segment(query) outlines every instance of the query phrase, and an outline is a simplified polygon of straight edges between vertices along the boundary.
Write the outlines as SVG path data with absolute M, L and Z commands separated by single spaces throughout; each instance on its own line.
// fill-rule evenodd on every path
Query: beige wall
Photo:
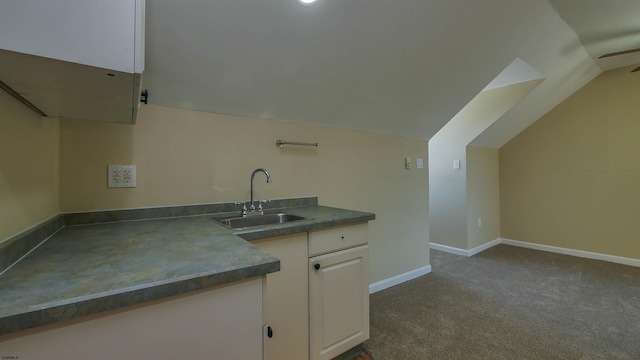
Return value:
M 468 250 L 496 239 L 500 237 L 500 214 L 499 171 L 499 158 L 497 149 L 474 147 L 467 147 L 467 224 Z M 478 218 L 481 218 L 481 226 L 478 226 Z
M 640 258 L 638 238 L 640 231 L 640 129 L 639 83 L 637 75 L 629 73 L 632 67 L 605 72 L 570 97 L 500 149 L 501 232 L 504 238 L 625 257 Z
M 455 142 L 434 144 L 433 138 L 429 143 L 429 206 L 430 210 L 429 225 L 431 242 L 461 249 L 467 249 L 466 213 L 467 203 L 466 169 L 467 165 L 466 154 L 466 146 Z M 460 170 L 454 170 L 452 166 L 454 160 L 460 160 Z
M 4 91 L 0 90 L 0 230 L 0 242 L 58 214 L 59 212 L 58 159 L 59 123 L 57 119 L 43 118 L 13 98 Z
M 370 223 L 371 282 L 382 280 L 429 264 L 428 241 L 428 170 L 404 170 L 404 157 L 427 159 L 427 143 L 400 137 L 326 127 L 223 115 L 149 105 L 142 106 L 136 126 L 66 120 L 61 120 L 61 207 L 63 212 L 70 212 L 235 201 L 249 198 L 250 175 L 255 168 L 264 167 L 272 174 L 273 182 L 266 185 L 264 175 L 257 174 L 255 184 L 256 199 L 270 199 L 318 195 L 320 204 L 376 213 L 376 220 Z M 107 164 L 137 164 L 137 189 L 107 189 L 106 184 Z M 275 141 L 280 138 L 291 141 L 318 142 L 319 148 L 295 147 L 275 148 Z
M 486 158 L 474 157 L 484 162 L 473 167 L 477 170 L 469 174 L 468 167 L 472 166 L 467 156 L 467 145 L 538 85 L 542 80 L 537 79 L 481 92 L 471 101 L 429 141 L 430 241 L 438 244 L 466 250 L 481 245 L 480 239 L 490 241 L 499 237 L 499 232 L 493 239 L 485 239 L 489 229 L 481 229 L 480 234 L 475 228 L 473 235 L 468 232 L 468 217 L 471 211 L 492 209 L 492 211 L 485 211 L 483 220 L 490 224 L 499 224 L 499 212 L 494 211 L 496 199 L 491 199 L 483 194 L 469 194 L 469 190 L 481 192 L 492 192 L 494 187 L 484 190 L 479 187 L 483 184 L 488 185 L 486 175 L 478 171 L 485 163 Z M 460 160 L 461 168 L 455 171 L 452 165 L 454 160 Z M 477 175 L 485 176 L 477 181 L 469 178 Z M 470 210 L 469 196 L 475 202 Z M 483 205 L 477 202 L 485 199 L 489 202 Z M 494 178 L 498 178 L 497 168 L 492 167 L 496 172 Z M 473 181 L 471 188 L 466 182 Z

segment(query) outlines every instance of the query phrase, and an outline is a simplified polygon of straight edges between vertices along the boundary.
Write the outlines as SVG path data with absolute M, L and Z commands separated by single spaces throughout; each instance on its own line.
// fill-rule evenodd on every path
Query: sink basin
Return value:
M 283 213 L 276 213 L 272 214 L 257 215 L 244 217 L 218 218 L 210 219 L 221 224 L 229 228 L 236 229 L 275 224 L 281 224 L 295 221 L 306 220 L 307 218 L 295 215 Z

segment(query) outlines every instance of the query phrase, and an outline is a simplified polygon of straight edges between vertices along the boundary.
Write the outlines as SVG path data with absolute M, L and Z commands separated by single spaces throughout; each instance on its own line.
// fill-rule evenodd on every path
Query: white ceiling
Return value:
M 632 54 L 624 55 L 602 59 L 596 59 L 601 55 L 618 51 L 640 48 L 640 0 L 550 0 L 552 5 L 566 23 L 574 29 L 586 50 L 604 71 L 635 64 L 640 65 L 640 52 Z
M 148 0 L 146 7 L 146 66 L 142 85 L 149 90 L 151 104 L 244 116 L 333 126 L 398 135 L 427 140 L 433 135 L 516 58 L 521 58 L 547 79 L 475 141 L 474 145 L 499 147 L 605 69 L 639 63 L 640 59 L 632 55 L 622 59 L 594 61 L 593 55 L 640 46 L 640 25 L 632 20 L 640 18 L 639 0 L 543 0 L 321 0 L 313 6 L 300 6 L 293 0 Z

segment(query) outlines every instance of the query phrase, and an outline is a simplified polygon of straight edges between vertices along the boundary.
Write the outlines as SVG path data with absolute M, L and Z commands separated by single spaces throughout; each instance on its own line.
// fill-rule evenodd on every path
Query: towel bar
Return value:
M 278 139 L 276 142 L 276 147 L 280 149 L 281 149 L 285 146 L 283 145 L 290 145 L 309 146 L 313 146 L 318 147 L 318 143 L 313 143 L 295 142 L 291 142 Z

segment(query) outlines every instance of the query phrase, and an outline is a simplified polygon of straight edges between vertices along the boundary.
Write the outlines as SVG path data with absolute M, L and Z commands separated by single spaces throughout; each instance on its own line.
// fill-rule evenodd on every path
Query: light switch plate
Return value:
M 132 188 L 136 187 L 136 165 L 108 165 L 108 177 L 107 186 L 110 188 Z
M 456 170 L 460 170 L 460 160 L 453 160 L 453 169 Z
M 417 159 L 416 160 L 416 168 L 419 169 L 423 169 L 424 165 L 423 164 L 423 159 L 419 158 Z

